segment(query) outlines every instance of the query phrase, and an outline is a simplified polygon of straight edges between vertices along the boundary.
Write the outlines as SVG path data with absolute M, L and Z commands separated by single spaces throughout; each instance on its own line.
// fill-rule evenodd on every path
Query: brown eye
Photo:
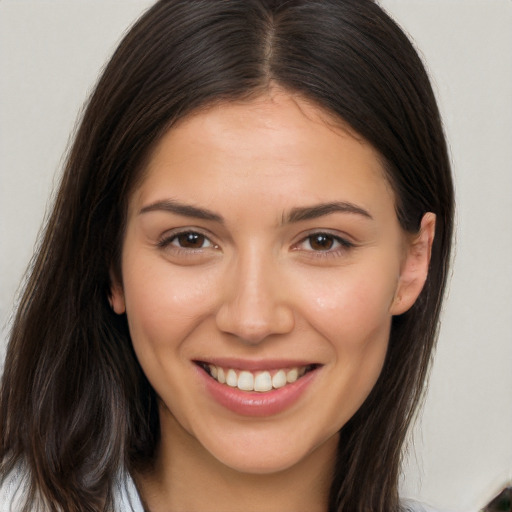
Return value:
M 193 232 L 185 232 L 177 235 L 173 238 L 172 243 L 182 248 L 193 249 L 200 249 L 205 247 L 211 245 L 210 241 L 203 235 L 199 233 Z
M 310 248 L 316 251 L 326 251 L 331 249 L 335 243 L 335 238 L 331 235 L 320 233 L 308 237 Z
M 354 244 L 346 239 L 327 232 L 318 231 L 309 235 L 300 241 L 294 248 L 309 252 L 312 254 L 323 255 L 339 256 L 354 247 Z

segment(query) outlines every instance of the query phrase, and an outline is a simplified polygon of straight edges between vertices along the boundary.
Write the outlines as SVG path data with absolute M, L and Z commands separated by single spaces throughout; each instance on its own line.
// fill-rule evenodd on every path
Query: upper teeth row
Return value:
M 251 391 L 264 392 L 283 387 L 287 384 L 294 382 L 306 372 L 306 367 L 286 369 L 281 369 L 272 375 L 268 371 L 264 371 L 253 373 L 249 371 L 237 371 L 233 369 L 226 369 L 212 365 L 208 365 L 210 375 L 220 383 L 246 391 Z

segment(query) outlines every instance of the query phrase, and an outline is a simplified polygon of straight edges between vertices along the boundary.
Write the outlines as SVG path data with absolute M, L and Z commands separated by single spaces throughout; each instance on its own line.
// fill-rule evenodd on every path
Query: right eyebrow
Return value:
M 138 215 L 156 211 L 165 211 L 184 216 L 194 218 L 213 221 L 221 223 L 224 223 L 224 219 L 221 216 L 210 210 L 175 201 L 171 199 L 167 199 L 152 203 L 144 207 L 139 211 Z

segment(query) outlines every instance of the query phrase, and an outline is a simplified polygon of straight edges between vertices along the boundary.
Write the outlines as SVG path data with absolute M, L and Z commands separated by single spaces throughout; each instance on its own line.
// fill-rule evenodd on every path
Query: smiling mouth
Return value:
M 197 360 L 196 364 L 200 367 L 213 379 L 219 383 L 242 391 L 263 393 L 282 388 L 297 381 L 305 375 L 319 367 L 318 363 L 304 366 L 271 370 L 255 371 L 240 370 L 232 368 L 226 368 Z

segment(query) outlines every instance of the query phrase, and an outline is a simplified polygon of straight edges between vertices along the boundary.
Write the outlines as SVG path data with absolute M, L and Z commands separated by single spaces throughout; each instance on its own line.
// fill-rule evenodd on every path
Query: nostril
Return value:
M 250 344 L 258 343 L 270 336 L 278 334 L 285 334 L 292 331 L 295 323 L 294 316 L 292 309 L 285 305 L 267 304 L 252 304 L 239 302 L 225 304 L 218 310 L 216 317 L 216 322 L 219 329 L 224 332 L 233 335 L 241 341 Z

